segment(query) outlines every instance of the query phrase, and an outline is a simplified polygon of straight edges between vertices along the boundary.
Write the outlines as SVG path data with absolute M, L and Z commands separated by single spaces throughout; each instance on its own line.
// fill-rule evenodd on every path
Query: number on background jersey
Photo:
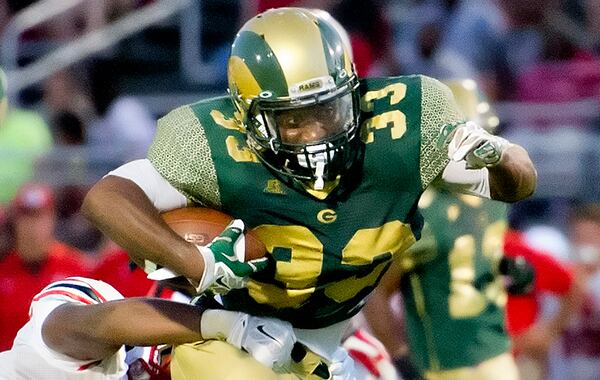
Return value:
M 498 276 L 482 290 L 477 289 L 474 284 L 476 272 L 475 266 L 477 243 L 473 235 L 463 235 L 456 239 L 448 257 L 451 277 L 449 304 L 449 310 L 450 316 L 456 319 L 475 317 L 483 312 L 489 303 L 494 303 L 502 307 L 506 301 L 506 295 L 503 289 L 502 279 Z M 499 221 L 487 227 L 479 248 L 483 253 L 482 259 L 488 260 L 492 268 L 497 268 L 499 259 L 502 254 L 502 241 L 505 228 L 505 221 Z

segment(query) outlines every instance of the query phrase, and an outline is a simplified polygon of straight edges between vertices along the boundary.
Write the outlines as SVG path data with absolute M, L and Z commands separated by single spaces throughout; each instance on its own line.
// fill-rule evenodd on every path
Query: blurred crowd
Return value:
M 175 79 L 183 80 L 176 62 L 159 58 L 134 60 L 130 42 L 54 73 L 40 83 L 10 96 L 11 105 L 0 131 L 0 337 L 0 351 L 10 348 L 14 335 L 26 320 L 29 299 L 49 282 L 68 275 L 88 276 L 109 282 L 126 296 L 148 294 L 152 285 L 142 272 L 129 265 L 127 254 L 88 223 L 78 212 L 88 187 L 102 175 L 128 160 L 144 157 L 153 136 L 156 118 L 162 116 L 138 99 L 122 78 L 138 75 L 153 93 L 160 92 L 166 78 L 156 72 L 175 71 Z M 272 7 L 299 6 L 325 9 L 347 29 L 360 76 L 424 74 L 440 79 L 475 78 L 493 104 L 527 102 L 561 104 L 582 101 L 600 102 L 600 0 L 320 0 L 209 0 L 194 5 L 202 7 L 202 37 L 206 55 L 215 67 L 225 68 L 229 44 L 239 26 L 252 15 Z M 524 353 L 538 363 L 536 369 L 552 379 L 597 379 L 600 372 L 600 197 L 595 187 L 555 198 L 534 198 L 511 207 L 511 223 L 525 246 L 542 253 L 536 280 L 536 293 L 529 301 L 519 300 L 508 309 L 529 310 L 526 323 L 513 328 L 515 335 L 528 334 L 514 341 L 516 352 Z M 18 64 L 24 65 L 35 58 L 38 46 L 43 53 L 149 4 L 154 0 L 88 0 L 56 19 L 36 27 L 20 36 L 24 48 Z M 597 137 L 600 132 L 600 114 L 586 118 L 532 123 L 531 135 L 539 132 L 540 123 L 545 131 L 574 130 Z M 174 39 L 186 38 L 168 24 L 145 32 L 143 41 L 176 47 Z M 0 0 L 0 35 L 16 14 L 37 1 Z M 508 119 L 501 121 L 499 134 L 525 133 Z M 565 302 L 572 302 L 572 312 L 557 322 L 556 318 Z M 214 84 L 226 84 L 225 70 L 220 70 Z M 550 323 L 559 323 L 559 328 L 547 328 Z

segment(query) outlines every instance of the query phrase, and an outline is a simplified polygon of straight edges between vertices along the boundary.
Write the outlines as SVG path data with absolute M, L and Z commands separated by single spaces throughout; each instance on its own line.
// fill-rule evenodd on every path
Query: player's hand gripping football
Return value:
M 233 289 L 244 287 L 250 274 L 263 270 L 267 267 L 267 257 L 244 262 L 245 252 L 244 224 L 240 219 L 235 219 L 230 223 L 220 235 L 214 238 L 212 242 L 205 246 L 198 246 L 198 249 L 202 256 L 205 264 L 204 273 L 200 282 L 196 290 L 200 293 L 208 289 L 214 293 L 219 294 L 224 294 Z
M 507 140 L 489 133 L 475 123 L 470 121 L 464 124 L 444 126 L 438 140 L 438 147 L 447 146 L 448 152 L 448 157 L 454 161 L 466 160 L 466 169 L 478 169 L 495 166 L 500 162 L 503 152 L 510 144 Z
M 201 293 L 207 290 L 217 294 L 224 294 L 233 289 L 244 287 L 250 274 L 266 269 L 268 264 L 267 257 L 244 262 L 245 252 L 244 224 L 240 219 L 235 219 L 226 227 L 220 235 L 214 238 L 212 242 L 205 246 L 197 246 L 198 250 L 204 259 L 204 272 L 199 284 L 195 285 L 196 292 Z M 161 268 L 149 274 L 147 278 L 155 280 L 162 280 L 179 276 L 166 268 Z

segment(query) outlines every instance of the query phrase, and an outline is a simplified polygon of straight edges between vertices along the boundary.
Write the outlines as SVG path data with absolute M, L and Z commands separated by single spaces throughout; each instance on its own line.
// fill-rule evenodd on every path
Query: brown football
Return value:
M 162 213 L 163 220 L 179 235 L 183 237 L 184 239 L 197 245 L 205 245 L 209 243 L 224 230 L 227 225 L 235 218 L 220 211 L 214 209 L 202 207 L 184 207 Z M 267 251 L 265 246 L 259 238 L 252 231 L 246 230 L 245 237 L 245 261 L 264 257 Z

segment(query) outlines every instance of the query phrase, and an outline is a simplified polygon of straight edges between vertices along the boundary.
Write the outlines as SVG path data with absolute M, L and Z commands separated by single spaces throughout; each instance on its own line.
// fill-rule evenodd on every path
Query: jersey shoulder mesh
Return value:
M 464 122 L 464 117 L 455 102 L 454 98 L 450 89 L 439 81 L 433 78 L 421 75 L 421 89 L 422 93 L 421 104 L 421 133 L 420 166 L 421 180 L 423 188 L 426 188 L 443 170 L 449 161 L 447 154 L 447 149 L 437 147 L 437 140 L 443 126 L 450 124 L 455 124 Z
M 191 107 L 196 105 L 185 105 L 175 109 L 158 120 L 156 134 L 148 152 L 148 158 L 161 175 L 173 186 L 184 194 L 189 200 L 207 207 L 220 207 L 220 194 L 218 186 L 216 169 L 211 154 L 211 149 L 203 125 Z

